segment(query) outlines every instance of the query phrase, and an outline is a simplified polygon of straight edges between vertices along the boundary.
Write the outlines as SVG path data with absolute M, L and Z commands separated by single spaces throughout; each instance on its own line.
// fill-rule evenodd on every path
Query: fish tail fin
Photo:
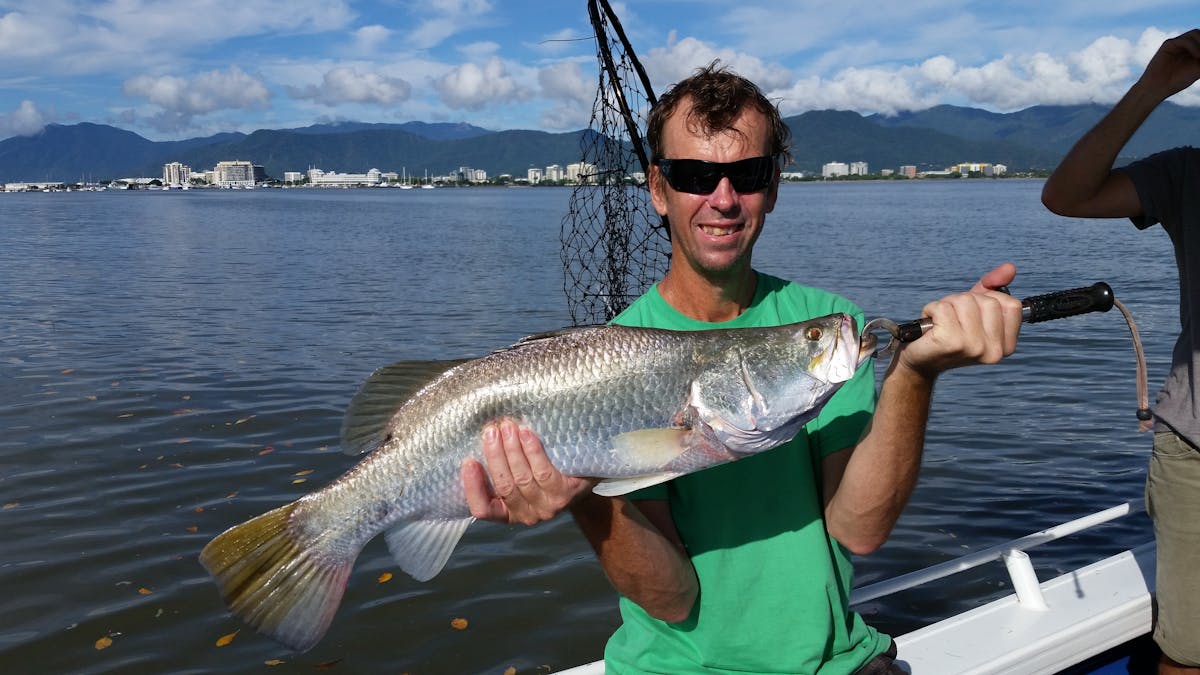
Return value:
M 260 632 L 299 652 L 307 651 L 319 641 L 326 631 L 341 601 L 357 552 L 340 559 L 297 539 L 287 528 L 298 503 L 292 503 L 268 512 L 225 531 L 205 546 L 200 555 L 200 561 L 219 586 L 222 597 L 231 612 Z

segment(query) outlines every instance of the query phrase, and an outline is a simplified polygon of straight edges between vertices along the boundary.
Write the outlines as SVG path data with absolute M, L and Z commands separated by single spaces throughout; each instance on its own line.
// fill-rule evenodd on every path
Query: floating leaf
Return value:
M 153 593 L 153 591 L 147 588 L 143 587 L 142 587 L 138 589 L 138 593 L 141 595 L 149 595 Z
M 226 646 L 232 642 L 240 631 L 240 629 L 233 631 L 235 632 L 220 637 L 215 643 L 217 647 L 222 647 Z
M 198 526 L 193 525 L 185 528 L 188 532 L 190 532 L 194 533 L 198 531 Z
M 190 408 L 182 408 L 171 411 L 174 416 L 185 415 L 195 412 L 195 410 Z
M 274 452 L 275 448 L 272 446 L 267 446 L 257 454 L 261 455 L 260 456 L 268 454 Z
M 270 666 L 277 666 L 286 663 L 285 661 L 278 659 L 271 659 L 264 661 L 264 664 Z
M 468 625 L 467 619 L 459 617 L 461 618 L 456 618 L 451 621 L 451 627 L 457 630 L 465 630 Z
M 342 660 L 341 658 L 323 662 L 316 665 L 315 668 L 319 670 L 326 670 L 331 668 L 337 665 Z
M 3 505 L 3 510 L 6 510 L 18 507 L 20 504 L 20 502 L 11 502 Z
M 253 419 L 257 416 L 252 414 L 251 416 L 243 418 L 238 419 L 234 424 L 239 425 L 249 421 Z
M 124 413 L 119 415 L 118 414 L 118 419 L 122 419 L 134 417 L 134 413 Z
M 303 478 L 298 478 L 294 480 L 293 479 L 292 484 L 298 484 L 303 483 L 307 481 L 307 479 Z
M 204 507 L 202 506 L 196 506 L 194 510 L 195 513 L 203 513 L 204 511 Z
M 85 399 L 90 401 L 94 401 L 98 400 L 98 397 L 94 395 L 89 395 L 85 397 Z
M 73 368 L 68 368 L 61 371 L 61 374 L 71 374 L 77 371 Z
M 518 670 L 514 667 L 510 666 L 511 667 L 506 668 L 504 672 L 504 675 L 516 675 L 517 671 Z
M 312 469 L 306 469 L 308 470 L 303 470 L 296 473 L 292 475 L 299 476 L 306 476 L 311 474 L 315 471 Z
M 107 648 L 112 645 L 113 642 L 111 638 L 107 636 L 105 636 L 95 641 L 95 650 L 102 650 Z
M 231 499 L 235 498 L 238 494 L 238 491 L 235 491 L 228 494 L 227 493 L 226 499 Z
M 385 583 L 389 581 L 393 578 L 393 574 L 389 572 L 381 573 L 377 579 L 378 583 Z
M 191 397 L 190 394 L 186 394 L 182 396 L 183 401 L 184 400 L 190 400 Z

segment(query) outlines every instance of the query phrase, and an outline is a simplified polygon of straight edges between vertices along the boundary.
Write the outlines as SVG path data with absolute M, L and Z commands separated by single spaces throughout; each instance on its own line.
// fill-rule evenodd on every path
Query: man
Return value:
M 875 406 L 872 368 L 863 368 L 794 440 L 773 451 L 689 475 L 624 497 L 606 498 L 590 492 L 593 481 L 561 475 L 549 462 L 535 434 L 508 419 L 487 426 L 482 440 L 488 475 L 477 461 L 465 462 L 462 475 L 472 514 L 479 518 L 533 524 L 569 507 L 620 597 L 623 624 L 608 643 L 604 659 L 609 673 L 897 673 L 890 637 L 879 634 L 848 608 L 852 572 L 848 553 L 869 553 L 884 543 L 915 486 L 934 381 L 940 372 L 970 363 L 994 363 L 1014 351 L 1020 324 L 1020 302 L 995 289 L 1012 281 L 1016 270 L 1009 263 L 989 272 L 971 292 L 949 296 L 923 308 L 935 327 L 894 355 Z M 775 107 L 753 83 L 713 65 L 679 83 L 662 97 L 650 116 L 647 135 L 654 163 L 649 178 L 653 203 L 672 228 L 672 263 L 663 279 L 616 319 L 617 323 L 679 329 L 776 325 L 841 311 L 862 319 L 862 311 L 842 297 L 761 274 L 751 267 L 751 251 L 777 198 L 780 168 L 788 162 L 789 131 Z
M 1194 562 L 1200 551 L 1200 405 L 1200 390 L 1194 374 L 1200 366 L 1200 237 L 1200 149 L 1184 147 L 1162 152 L 1120 169 L 1111 169 L 1118 153 L 1157 105 L 1200 79 L 1200 28 L 1163 42 L 1136 83 L 1095 127 L 1080 139 L 1045 183 L 1041 199 L 1048 209 L 1063 216 L 1106 218 L 1129 217 L 1140 230 L 1161 222 L 1173 244 L 1180 277 L 1180 314 L 1182 329 L 1174 347 L 1171 370 L 1158 396 L 1154 416 L 1154 444 L 1147 477 L 1146 502 L 1154 524 L 1157 547 L 1157 618 L 1153 636 L 1163 652 L 1158 673 L 1200 673 L 1200 570 Z

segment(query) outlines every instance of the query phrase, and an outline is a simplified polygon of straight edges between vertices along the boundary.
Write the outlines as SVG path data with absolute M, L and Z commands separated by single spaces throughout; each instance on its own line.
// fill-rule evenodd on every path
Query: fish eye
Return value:
M 810 327 L 806 329 L 805 336 L 808 340 L 813 341 L 819 341 L 822 335 L 822 330 L 818 327 Z

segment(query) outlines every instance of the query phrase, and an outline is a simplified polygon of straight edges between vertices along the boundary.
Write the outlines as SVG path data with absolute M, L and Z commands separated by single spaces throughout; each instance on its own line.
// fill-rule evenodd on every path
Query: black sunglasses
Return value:
M 726 163 L 712 162 L 695 159 L 677 159 L 657 158 L 653 163 L 659 167 L 663 176 L 674 190 L 685 193 L 706 195 L 712 193 L 717 187 L 723 177 L 728 177 L 735 191 L 744 194 L 760 192 L 768 188 L 774 179 L 774 172 L 776 165 L 775 156 L 762 156 Z

